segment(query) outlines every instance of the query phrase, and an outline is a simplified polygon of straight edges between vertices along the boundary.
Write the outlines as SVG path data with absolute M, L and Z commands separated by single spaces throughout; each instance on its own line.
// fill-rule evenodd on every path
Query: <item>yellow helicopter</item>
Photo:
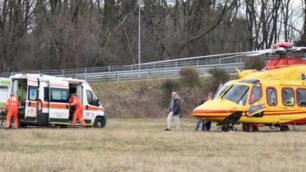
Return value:
M 295 47 L 290 43 L 284 42 L 282 43 L 274 44 L 271 49 L 253 52 L 250 52 L 249 56 L 256 56 L 266 54 L 277 54 L 279 57 L 272 58 L 261 71 L 253 70 L 238 71 L 240 79 L 229 81 L 219 88 L 214 98 L 197 107 L 193 111 L 193 116 L 199 118 L 210 121 L 217 122 L 223 125 L 222 130 L 225 131 L 233 130 L 233 124 L 243 123 L 242 127 L 244 131 L 257 131 L 259 126 L 272 126 L 279 127 L 281 131 L 289 131 L 288 124 L 297 125 L 306 124 L 306 59 L 292 56 L 295 53 L 306 52 L 306 47 Z

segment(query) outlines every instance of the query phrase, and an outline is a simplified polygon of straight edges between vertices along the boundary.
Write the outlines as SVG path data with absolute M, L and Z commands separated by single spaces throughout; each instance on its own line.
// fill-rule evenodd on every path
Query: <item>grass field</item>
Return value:
M 306 130 L 302 128 L 296 128 L 303 131 L 277 132 L 274 130 L 258 132 L 256 133 L 232 132 L 224 133 L 215 131 L 213 132 L 193 132 L 194 120 L 182 119 L 182 131 L 173 131 L 167 132 L 163 130 L 165 126 L 165 119 L 109 119 L 106 129 L 95 129 L 91 128 L 81 129 L 59 129 L 33 128 L 13 130 L 0 130 L 0 171 L 7 171 L 125 171 L 236 171 L 305 171 L 306 167 Z M 215 126 L 212 130 L 216 130 Z

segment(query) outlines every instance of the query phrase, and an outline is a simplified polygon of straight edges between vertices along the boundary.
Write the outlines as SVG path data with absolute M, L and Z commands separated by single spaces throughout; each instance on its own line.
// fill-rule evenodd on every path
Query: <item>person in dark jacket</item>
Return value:
M 199 118 L 197 118 L 195 127 L 195 131 L 198 131 L 199 130 L 202 125 L 203 127 L 203 125 L 205 121 L 203 119 Z M 207 97 L 205 95 L 204 98 L 200 100 L 199 105 L 198 103 L 199 106 L 203 104 L 207 101 Z
M 204 119 L 197 119 L 196 122 L 195 131 L 198 131 L 200 128 L 201 126 L 201 131 L 209 131 L 211 126 L 211 121 L 206 121 L 206 123 Z M 204 104 L 207 100 L 211 100 L 213 96 L 212 93 L 210 93 L 206 96 L 208 97 L 206 97 L 200 101 L 199 105 L 200 105 Z
M 169 112 L 167 119 L 167 128 L 164 130 L 169 131 L 171 130 L 171 123 L 172 119 L 174 119 L 176 124 L 176 129 L 179 130 L 180 128 L 180 123 L 179 114 L 181 111 L 181 100 L 179 96 L 176 92 L 172 92 L 171 98 L 168 109 L 168 114 Z

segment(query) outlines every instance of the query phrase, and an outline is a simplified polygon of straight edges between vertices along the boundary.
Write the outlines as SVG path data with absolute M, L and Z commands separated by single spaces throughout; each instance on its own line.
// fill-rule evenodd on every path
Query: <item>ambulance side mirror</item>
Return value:
M 94 101 L 94 105 L 96 106 L 100 106 L 100 101 L 98 99 Z

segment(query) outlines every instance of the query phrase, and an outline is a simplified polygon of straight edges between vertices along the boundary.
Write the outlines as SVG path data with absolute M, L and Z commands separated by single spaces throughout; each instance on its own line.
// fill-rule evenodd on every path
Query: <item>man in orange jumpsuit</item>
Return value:
M 18 99 L 13 95 L 15 94 L 11 94 L 6 103 L 5 108 L 8 112 L 7 111 L 7 116 L 5 128 L 9 128 L 11 120 L 12 114 L 14 118 L 14 128 L 17 129 L 18 127 L 18 111 L 19 103 Z
M 72 93 L 70 97 L 69 104 L 70 106 L 75 108 L 75 111 L 73 117 L 72 126 L 75 126 L 76 124 L 77 119 L 79 119 L 80 122 L 83 128 L 84 127 L 86 126 L 84 119 L 82 118 L 82 114 L 83 106 L 80 101 L 76 94 L 74 93 Z

